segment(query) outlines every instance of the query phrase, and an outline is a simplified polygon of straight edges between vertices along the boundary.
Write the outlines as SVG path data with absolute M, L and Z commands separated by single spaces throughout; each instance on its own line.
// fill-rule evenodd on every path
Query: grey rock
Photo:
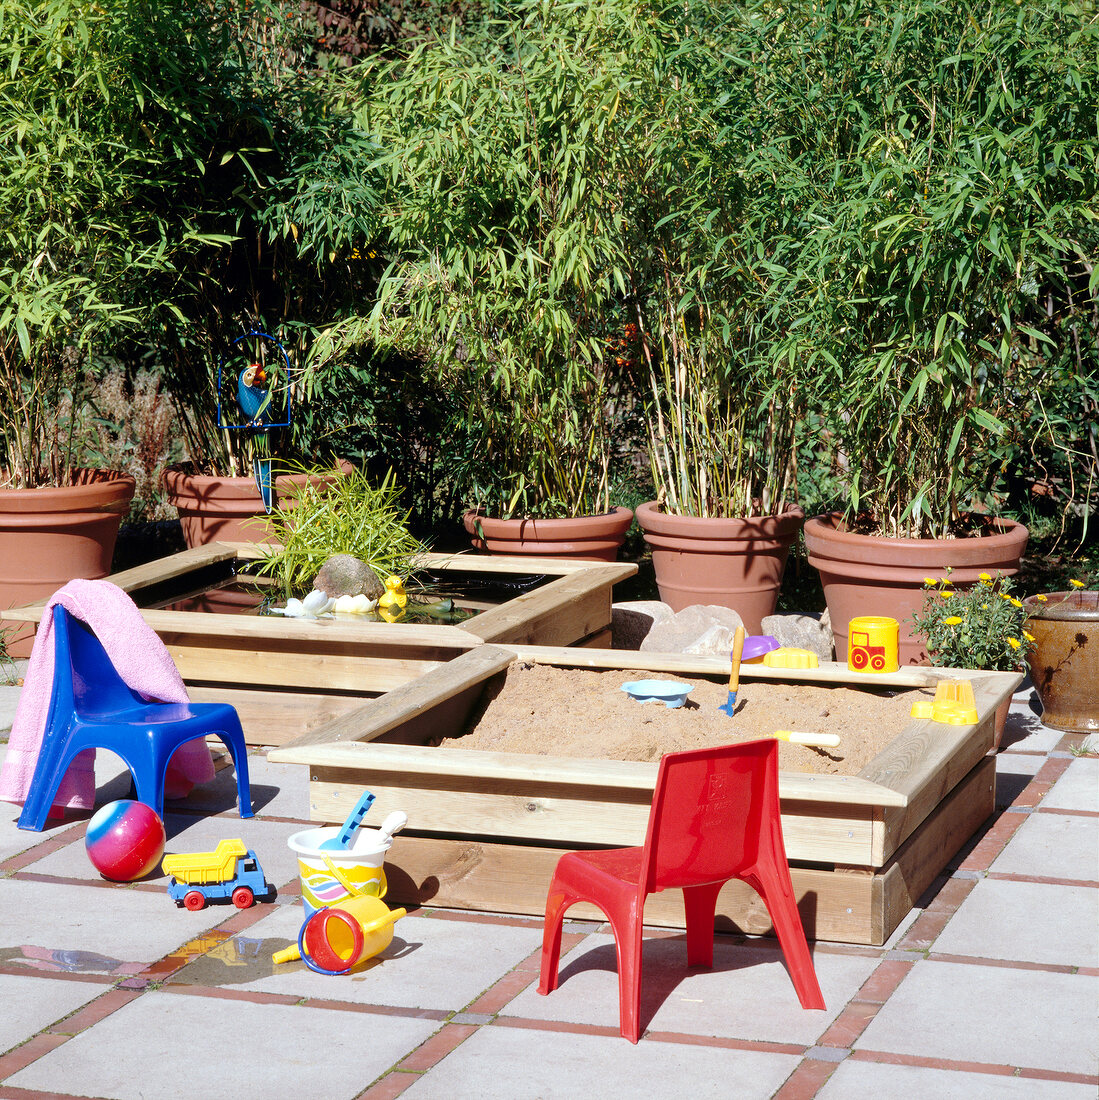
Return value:
M 633 601 L 612 604 L 612 648 L 635 651 L 639 650 L 654 624 L 668 620 L 674 615 L 670 606 L 660 601 Z
M 372 599 L 377 599 L 384 591 L 383 583 L 368 564 L 349 554 L 337 554 L 329 558 L 320 569 L 314 582 L 314 588 L 324 592 L 329 598 L 337 598 L 343 595 L 354 596 L 361 593 Z
M 819 616 L 808 614 L 777 614 L 765 617 L 762 621 L 762 633 L 774 636 L 782 646 L 805 649 L 817 655 L 820 660 L 832 661 L 833 647 L 832 633 L 829 624 L 822 622 Z
M 744 625 L 741 617 L 734 609 L 716 605 L 694 605 L 686 608 L 667 619 L 655 624 L 639 647 L 643 651 L 654 652 L 728 656 L 736 627 Z

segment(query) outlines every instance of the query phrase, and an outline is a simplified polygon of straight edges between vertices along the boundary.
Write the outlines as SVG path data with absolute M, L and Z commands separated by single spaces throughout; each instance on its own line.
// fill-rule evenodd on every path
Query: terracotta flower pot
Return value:
M 133 477 L 115 471 L 79 470 L 74 486 L 27 489 L 0 489 L 0 608 L 18 607 L 46 599 L 68 581 L 76 578 L 97 579 L 108 576 L 119 525 L 136 491 Z M 13 624 L 7 636 L 8 653 L 18 658 L 29 655 L 34 633 L 34 624 Z
M 210 476 L 193 473 L 189 462 L 169 467 L 164 473 L 164 485 L 169 501 L 178 511 L 185 542 L 189 548 L 217 541 L 266 543 L 273 541 L 263 502 L 254 478 Z M 279 475 L 275 482 L 276 498 L 281 507 L 293 506 L 292 490 L 310 482 L 319 483 L 327 478 L 340 476 L 341 471 L 334 469 L 331 473 L 317 474 L 300 473 Z M 344 473 L 352 468 L 344 462 L 340 468 Z
M 617 507 L 610 512 L 598 515 L 555 519 L 497 519 L 486 516 L 481 508 L 468 511 L 463 515 L 463 524 L 475 548 L 495 554 L 524 555 L 582 560 L 614 561 L 635 513 L 629 508 Z
M 925 577 L 943 578 L 948 568 L 955 587 L 976 583 L 981 573 L 1010 576 L 1017 573 L 1028 535 L 1027 528 L 1007 518 L 994 520 L 994 534 L 956 539 L 904 539 L 864 535 L 848 531 L 839 513 L 814 517 L 806 521 L 804 531 L 809 563 L 819 571 L 830 616 L 837 658 L 843 660 L 848 650 L 848 625 L 851 619 L 865 614 L 894 617 L 900 623 L 899 656 L 901 665 L 927 663 L 927 654 L 921 639 L 913 633 L 908 618 L 923 606 Z
M 1045 603 L 1032 596 L 1023 601 L 1030 617 L 1026 629 L 1036 639 L 1028 657 L 1029 670 L 1043 707 L 1042 720 L 1046 726 L 1070 732 L 1099 732 L 1099 591 L 1074 591 L 1050 594 Z
M 695 604 L 726 606 L 738 611 L 749 634 L 762 632 L 762 618 L 773 614 L 789 550 L 804 522 L 804 512 L 797 504 L 788 504 L 779 515 L 738 519 L 690 517 L 667 513 L 654 501 L 640 505 L 636 516 L 651 550 L 660 598 L 676 611 Z

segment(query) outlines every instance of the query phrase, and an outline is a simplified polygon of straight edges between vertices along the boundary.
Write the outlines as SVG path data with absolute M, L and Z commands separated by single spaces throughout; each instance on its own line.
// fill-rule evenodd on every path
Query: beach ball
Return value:
M 147 875 L 157 867 L 164 853 L 166 835 L 162 820 L 152 808 L 141 802 L 130 800 L 119 800 L 107 804 L 97 810 L 89 821 L 85 838 L 85 845 L 90 861 L 105 878 L 119 882 L 135 881 Z

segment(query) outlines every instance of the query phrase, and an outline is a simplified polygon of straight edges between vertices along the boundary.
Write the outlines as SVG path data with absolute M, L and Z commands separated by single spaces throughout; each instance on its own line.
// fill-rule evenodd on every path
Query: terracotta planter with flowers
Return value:
M 1044 596 L 1031 596 L 1023 603 L 1028 613 L 1027 630 L 1035 639 L 1028 660 L 1030 674 L 1043 707 L 1042 722 L 1048 726 L 1069 732 L 1099 732 L 1099 592 L 1076 589 Z
M 865 535 L 849 530 L 840 513 L 813 517 L 805 522 L 804 533 L 809 563 L 819 571 L 829 611 L 837 655 L 847 654 L 849 620 L 862 615 L 883 615 L 897 619 L 900 624 L 900 665 L 927 663 L 928 655 L 921 639 L 914 634 L 910 620 L 922 605 L 925 579 L 949 576 L 957 588 L 977 583 L 981 574 L 1012 576 L 1017 573 L 1028 535 L 1026 527 L 1009 519 L 989 519 L 989 534 L 955 539 L 911 539 Z

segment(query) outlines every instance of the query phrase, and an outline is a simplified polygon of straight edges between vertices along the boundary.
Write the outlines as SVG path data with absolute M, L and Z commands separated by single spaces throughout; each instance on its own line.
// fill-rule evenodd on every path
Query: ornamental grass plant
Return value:
M 1024 629 L 1028 614 L 1022 602 L 1013 593 L 1011 577 L 982 573 L 977 584 L 964 589 L 955 589 L 947 573 L 945 578 L 926 578 L 924 606 L 909 619 L 915 632 L 923 638 L 932 664 L 939 667 L 967 668 L 991 671 L 1013 671 L 1024 666 L 1033 639 Z
M 256 566 L 256 573 L 276 578 L 285 597 L 307 593 L 323 563 L 336 554 L 350 554 L 367 564 L 380 578 L 393 574 L 408 578 L 415 571 L 417 559 L 427 548 L 408 531 L 408 513 L 400 505 L 401 489 L 390 475 L 376 484 L 366 472 L 354 468 L 343 477 L 314 479 L 293 492 L 293 499 L 282 503 L 269 516 L 271 534 L 276 544 L 270 548 Z M 326 473 L 302 467 L 287 472 Z

